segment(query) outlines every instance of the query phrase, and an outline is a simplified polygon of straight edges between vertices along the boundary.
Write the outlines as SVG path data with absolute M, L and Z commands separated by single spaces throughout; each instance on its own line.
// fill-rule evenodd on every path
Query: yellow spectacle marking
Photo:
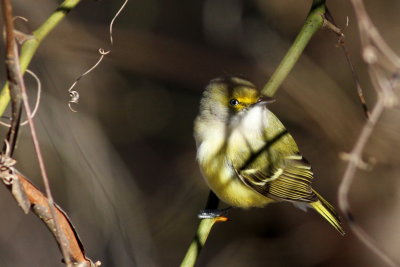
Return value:
M 252 104 L 256 102 L 258 98 L 256 97 L 238 97 L 237 99 L 240 103 L 247 104 Z

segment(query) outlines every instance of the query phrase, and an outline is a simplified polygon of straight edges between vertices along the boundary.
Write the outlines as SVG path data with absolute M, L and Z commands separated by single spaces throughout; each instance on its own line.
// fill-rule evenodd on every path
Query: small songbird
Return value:
M 331 204 L 329 203 L 311 187 L 313 173 L 309 162 L 300 154 L 297 144 L 281 122 L 266 106 L 274 100 L 270 97 L 262 96 L 252 83 L 242 78 L 236 77 L 223 77 L 212 80 L 205 90 L 200 103 L 200 110 L 195 122 L 194 131 L 197 147 L 197 158 L 201 171 L 209 187 L 220 199 L 229 205 L 242 208 L 261 207 L 273 202 L 288 201 L 303 209 L 311 206 L 343 235 L 344 233 L 338 216 Z

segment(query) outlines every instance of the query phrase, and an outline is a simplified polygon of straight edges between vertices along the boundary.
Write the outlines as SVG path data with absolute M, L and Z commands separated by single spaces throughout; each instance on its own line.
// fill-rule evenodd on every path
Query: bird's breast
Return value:
M 197 158 L 204 177 L 208 185 L 217 195 L 221 200 L 230 205 L 244 208 L 264 206 L 272 200 L 263 196 L 243 183 L 235 170 L 235 166 L 239 166 L 246 161 L 251 154 L 265 144 L 263 136 L 266 120 L 262 107 L 255 107 L 244 116 L 234 125 L 211 125 L 203 127 L 202 138 L 198 142 Z

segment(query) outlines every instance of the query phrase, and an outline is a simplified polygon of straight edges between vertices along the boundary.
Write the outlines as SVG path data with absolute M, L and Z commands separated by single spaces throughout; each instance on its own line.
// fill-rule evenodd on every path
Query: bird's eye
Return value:
M 239 104 L 239 101 L 236 99 L 231 99 L 229 102 L 229 103 L 231 106 L 235 106 Z

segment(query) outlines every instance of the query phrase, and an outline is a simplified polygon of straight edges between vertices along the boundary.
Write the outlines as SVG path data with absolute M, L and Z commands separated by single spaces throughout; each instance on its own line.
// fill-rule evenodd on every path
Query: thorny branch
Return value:
M 383 112 L 385 108 L 389 108 L 397 105 L 398 100 L 394 92 L 398 85 L 398 73 L 400 69 L 400 59 L 390 48 L 383 39 L 369 17 L 366 11 L 362 0 L 351 0 L 358 21 L 361 43 L 362 55 L 368 66 L 369 75 L 378 97 L 377 102 L 372 110 L 370 118 L 365 124 L 351 152 L 345 156 L 348 161 L 347 167 L 339 187 L 338 197 L 339 207 L 347 220 L 352 231 L 367 247 L 384 261 L 388 266 L 400 266 L 377 246 L 370 236 L 356 223 L 350 209 L 349 198 L 349 191 L 355 177 L 356 169 L 366 165 L 362 162 L 362 154 L 366 144 Z M 389 73 L 390 80 L 387 78 Z
M 10 92 L 12 104 L 12 111 L 11 126 L 4 144 L 3 152 L 0 157 L 0 177 L 10 191 L 26 214 L 31 208 L 34 213 L 40 217 L 54 235 L 63 254 L 64 260 L 67 266 L 99 266 L 100 262 L 95 264 L 84 256 L 84 252 L 83 247 L 72 225 L 64 213 L 55 204 L 52 197 L 42 155 L 37 137 L 30 107 L 28 101 L 25 87 L 21 72 L 17 46 L 15 41 L 13 21 L 11 0 L 2 0 L 3 15 L 6 26 L 6 60 L 7 76 L 10 87 Z M 21 102 L 23 102 L 27 115 L 34 145 L 46 190 L 47 198 L 23 176 L 14 168 L 16 161 L 11 157 L 15 147 L 22 107 Z

